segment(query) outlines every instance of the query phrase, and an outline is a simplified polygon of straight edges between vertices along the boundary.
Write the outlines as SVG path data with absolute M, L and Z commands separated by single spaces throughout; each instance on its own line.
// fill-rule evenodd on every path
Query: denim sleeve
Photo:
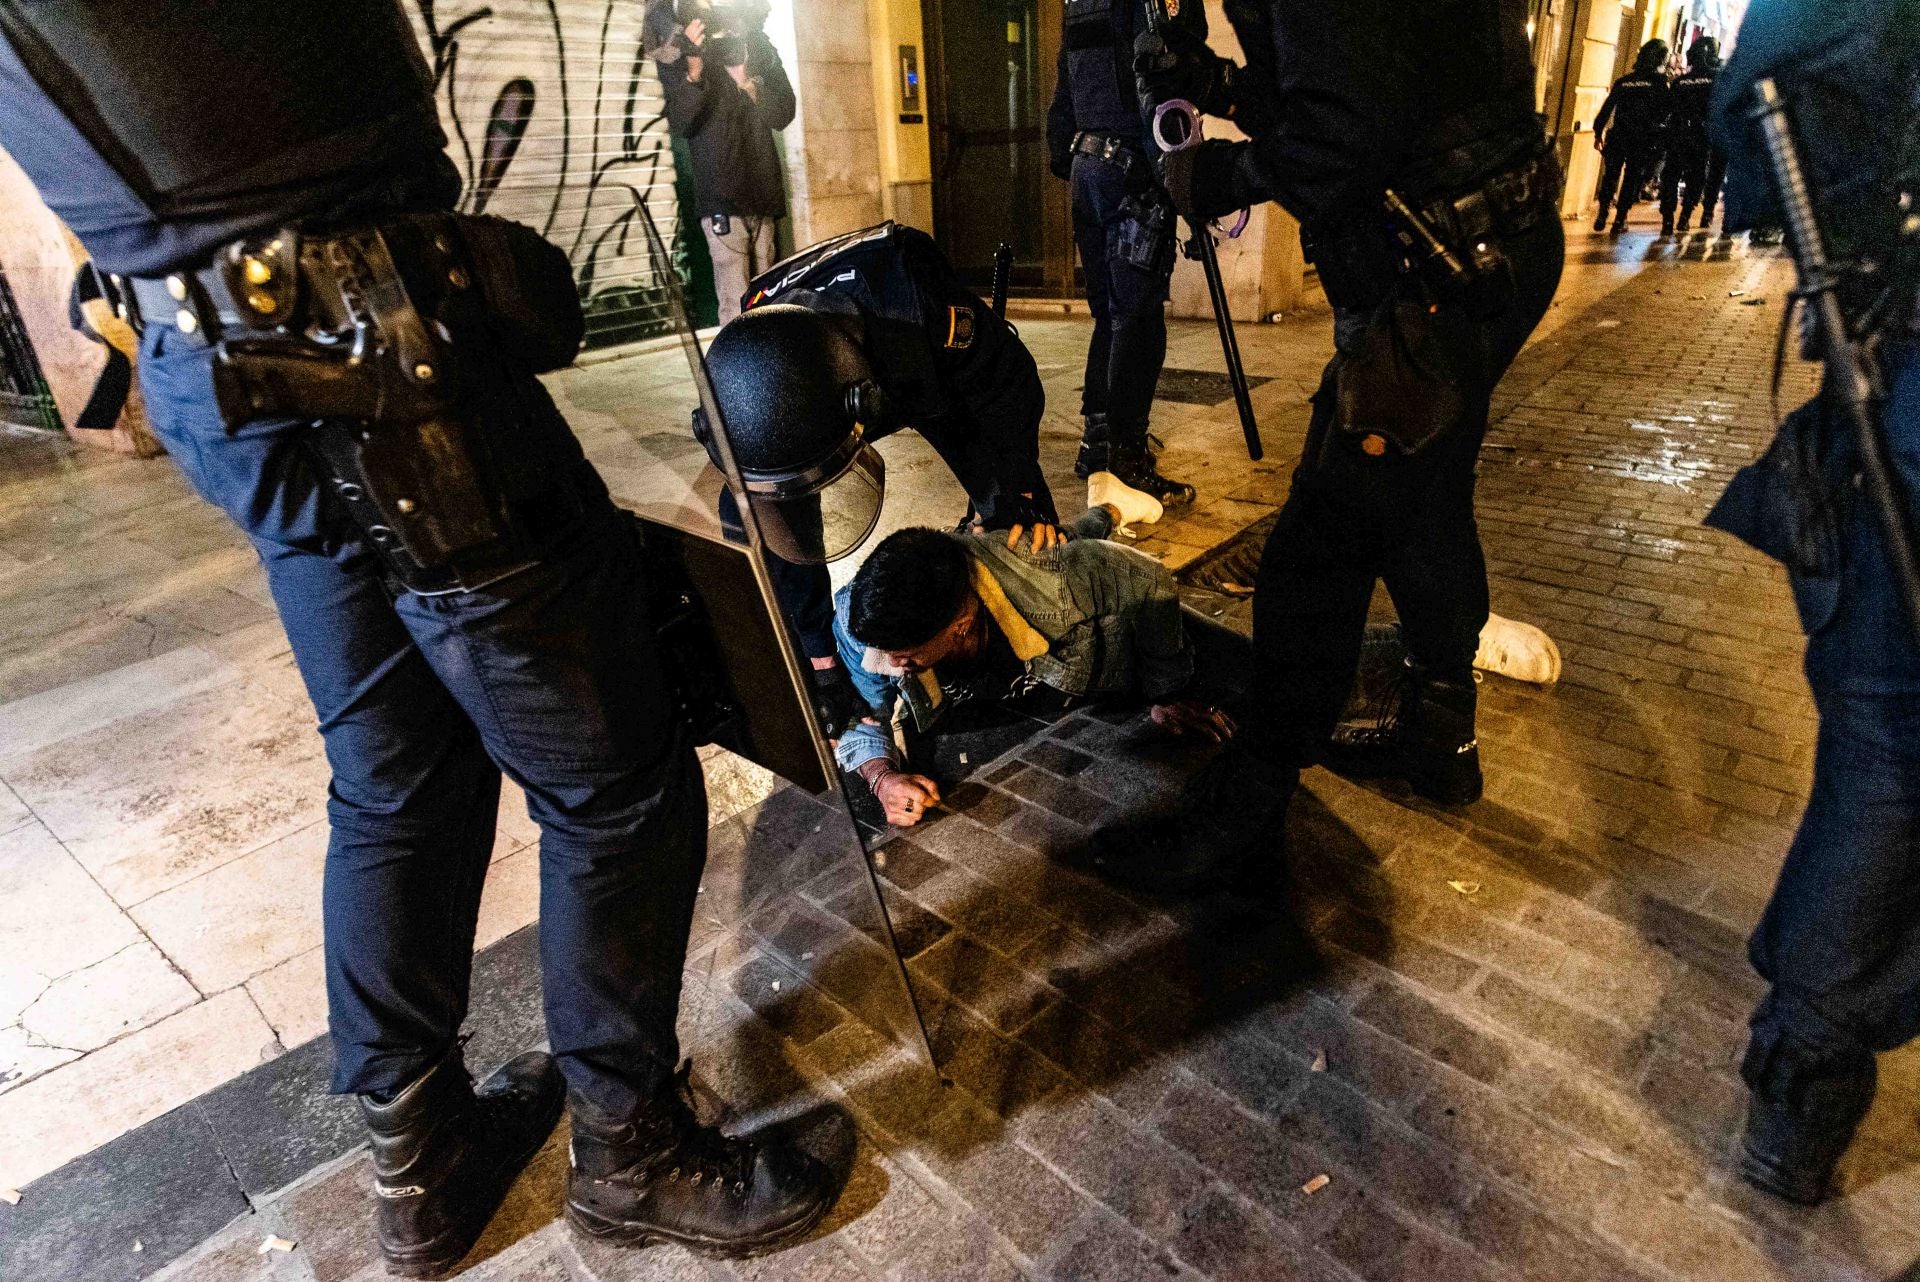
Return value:
M 898 754 L 884 728 L 863 720 L 857 722 L 841 735 L 835 747 L 836 761 L 842 770 L 851 773 L 870 761 L 884 758 L 898 768 L 902 765 Z
M 833 632 L 838 656 L 854 687 L 868 706 L 877 713 L 884 712 L 892 702 L 893 684 L 890 678 L 863 668 L 866 647 L 852 637 L 848 628 L 848 618 L 850 589 L 843 587 L 834 596 Z

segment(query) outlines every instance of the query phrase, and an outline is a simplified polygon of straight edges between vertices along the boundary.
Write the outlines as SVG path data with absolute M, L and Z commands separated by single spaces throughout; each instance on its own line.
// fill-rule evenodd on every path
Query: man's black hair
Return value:
M 929 528 L 905 528 L 882 540 L 857 572 L 850 587 L 849 631 L 861 643 L 887 652 L 912 649 L 935 637 L 956 618 L 970 590 L 969 556 L 961 542 L 949 534 Z

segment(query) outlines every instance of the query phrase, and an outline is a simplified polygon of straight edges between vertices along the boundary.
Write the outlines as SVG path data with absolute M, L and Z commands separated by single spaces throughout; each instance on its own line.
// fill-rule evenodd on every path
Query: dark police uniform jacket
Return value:
M 1119 140 L 1144 158 L 1157 155 L 1140 102 L 1133 65 L 1134 46 L 1138 33 L 1145 29 L 1144 0 L 1065 0 L 1064 27 L 1057 65 L 1056 92 L 1048 112 L 1046 130 L 1050 168 L 1057 177 L 1067 178 L 1071 171 L 1071 144 L 1077 132 L 1088 131 Z M 1172 24 L 1204 44 L 1208 31 L 1203 0 L 1166 0 Z
M 429 74 L 412 31 L 394 0 L 223 0 L 217 39 L 211 37 L 203 5 L 128 5 L 111 0 L 4 0 L 0 10 L 0 142 L 31 178 L 42 197 L 79 237 L 102 272 L 153 277 L 205 262 L 214 248 L 246 234 L 298 221 L 348 221 L 359 210 L 451 208 L 462 190 L 458 172 L 446 156 Z
M 1539 150 L 1541 134 L 1533 106 L 1533 67 L 1525 30 L 1526 0 L 1463 0 L 1422 7 L 1414 17 L 1400 0 L 1361 0 L 1337 5 L 1321 0 L 1234 0 L 1226 10 L 1245 51 L 1246 65 L 1236 97 L 1245 102 L 1234 118 L 1252 137 L 1235 164 L 1239 206 L 1272 198 L 1322 236 L 1358 221 L 1376 222 L 1383 190 L 1392 185 L 1415 197 L 1453 194 Z
M 1661 73 L 1636 71 L 1617 79 L 1593 123 L 1593 133 L 1601 139 L 1600 148 L 1606 154 L 1631 154 L 1650 147 L 1660 140 L 1673 104 L 1669 83 Z

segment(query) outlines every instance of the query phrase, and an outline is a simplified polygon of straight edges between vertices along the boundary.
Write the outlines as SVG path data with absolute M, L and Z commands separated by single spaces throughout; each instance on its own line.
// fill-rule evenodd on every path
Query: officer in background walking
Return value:
M 1770 988 L 1754 1014 L 1742 1071 L 1751 1098 L 1739 1158 L 1742 1176 L 1759 1188 L 1798 1203 L 1815 1204 L 1832 1192 L 1833 1174 L 1876 1094 L 1876 1053 L 1897 1049 L 1920 1034 L 1920 653 L 1873 501 L 1861 483 L 1861 456 L 1832 380 L 1821 395 L 1789 416 L 1764 459 L 1739 474 L 1708 520 L 1784 562 L 1808 639 L 1805 669 L 1819 715 L 1812 794 L 1748 953 Z M 1783 211 L 1767 180 L 1766 152 L 1751 120 L 1756 81 L 1772 77 L 1781 91 L 1831 261 L 1843 266 L 1838 297 L 1857 340 L 1870 346 L 1880 370 L 1879 425 L 1908 532 L 1915 526 L 1920 466 L 1920 225 L 1911 206 L 1920 182 L 1920 0 L 1872 0 L 1841 6 L 1758 0 L 1746 14 L 1735 55 L 1715 86 L 1712 130 L 1728 154 L 1726 230 L 1779 226 Z M 1894 1105 L 1911 1117 L 1911 1095 Z
M 391 1272 L 424 1278 L 456 1267 L 568 1103 L 573 1115 L 568 1213 L 584 1232 L 616 1242 L 674 1241 L 714 1255 L 767 1250 L 806 1232 L 833 1200 L 830 1174 L 788 1141 L 729 1137 L 698 1122 L 685 1095 L 674 1023 L 708 820 L 700 767 L 660 667 L 637 537 L 534 374 L 572 362 L 585 327 L 567 258 L 526 227 L 452 213 L 462 182 L 444 150 L 429 70 L 396 0 L 244 0 L 128 11 L 109 0 L 0 4 L 0 142 L 121 288 L 141 332 L 139 372 L 153 429 L 201 496 L 225 510 L 256 547 L 320 724 L 332 773 L 323 902 L 334 1092 L 354 1094 L 372 1139 L 379 1242 Z M 503 770 L 521 786 L 541 834 L 541 956 L 550 1054 L 527 1053 L 474 1088 L 461 1051 L 475 933 Z
M 1661 178 L 1662 235 L 1689 232 L 1696 207 L 1701 211 L 1701 230 L 1710 230 L 1721 191 L 1726 163 L 1725 152 L 1713 145 L 1708 132 L 1709 109 L 1714 84 L 1721 65 L 1718 41 L 1702 35 L 1687 48 L 1688 71 L 1673 82 L 1667 137 L 1667 154 Z
M 1143 0 L 1067 0 L 1056 90 L 1048 115 L 1047 135 L 1052 172 L 1071 183 L 1074 232 L 1094 327 L 1088 351 L 1082 395 L 1083 437 L 1074 472 L 1083 480 L 1103 470 L 1170 507 L 1191 503 L 1194 488 L 1159 474 L 1150 428 L 1151 407 L 1166 355 L 1165 307 L 1177 247 L 1176 218 L 1150 160 L 1157 154 L 1140 101 L 1133 66 L 1135 37 L 1145 26 Z M 1207 22 L 1201 0 L 1168 0 L 1173 23 L 1204 46 Z
M 1167 186 L 1183 214 L 1208 219 L 1271 198 L 1295 214 L 1334 311 L 1336 353 L 1324 374 L 1293 486 L 1263 553 L 1254 594 L 1254 670 L 1234 744 L 1190 784 L 1175 814 L 1100 833 L 1095 856 L 1115 879 L 1167 894 L 1236 887 L 1269 894 L 1281 883 L 1283 822 L 1302 768 L 1316 761 L 1353 684 L 1375 583 L 1383 578 L 1399 612 L 1408 654 L 1393 732 L 1376 738 L 1372 773 L 1401 775 L 1426 797 L 1457 805 L 1480 796 L 1472 664 L 1489 609 L 1485 564 L 1472 511 L 1475 468 L 1495 385 L 1549 305 L 1563 266 L 1559 169 L 1535 114 L 1524 0 L 1465 6 L 1446 24 L 1411 23 L 1398 0 L 1361 0 L 1334 7 L 1315 0 L 1244 0 L 1228 9 L 1248 59 L 1228 80 L 1248 142 L 1211 141 L 1168 157 Z M 1448 259 L 1405 250 L 1425 235 L 1448 247 Z M 1420 370 L 1398 353 L 1422 351 Z
M 1670 90 L 1664 67 L 1670 50 L 1664 41 L 1655 39 L 1644 44 L 1630 73 L 1616 80 L 1593 124 L 1593 133 L 1605 162 L 1597 194 L 1598 205 L 1593 230 L 1606 229 L 1609 205 L 1615 208 L 1612 232 L 1624 232 L 1630 212 L 1662 157 L 1664 131 L 1670 108 Z

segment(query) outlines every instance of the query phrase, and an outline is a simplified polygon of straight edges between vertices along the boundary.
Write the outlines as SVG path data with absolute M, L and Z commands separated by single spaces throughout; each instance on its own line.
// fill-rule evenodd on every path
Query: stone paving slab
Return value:
M 938 1085 L 873 1025 L 874 944 L 850 868 L 808 855 L 813 803 L 788 792 L 718 829 L 681 1021 L 698 1080 L 744 1125 L 836 1104 L 859 1125 L 847 1195 L 812 1242 L 769 1260 L 718 1265 L 666 1248 L 624 1253 L 581 1241 L 554 1217 L 564 1176 L 564 1127 L 520 1184 L 462 1277 L 573 1282 L 792 1279 L 1257 1279 L 1679 1282 L 1810 1278 L 1886 1282 L 1920 1276 L 1920 1053 L 1885 1056 L 1881 1097 L 1843 1171 L 1846 1197 L 1810 1213 L 1768 1200 L 1729 1178 L 1725 1157 L 1743 1099 L 1734 1070 L 1757 985 L 1742 950 L 1805 797 L 1813 724 L 1791 604 L 1777 568 L 1697 522 L 1729 475 L 1764 445 L 1773 333 L 1790 280 L 1786 264 L 1695 237 L 1528 349 L 1499 395 L 1479 492 L 1497 611 L 1549 627 L 1567 659 L 1561 684 L 1542 690 L 1489 678 L 1482 692 L 1488 799 L 1457 813 L 1311 771 L 1289 821 L 1290 911 L 1262 917 L 1218 903 L 1165 905 L 1112 889 L 1075 867 L 1090 824 L 1164 800 L 1201 759 L 1125 711 L 1081 711 L 981 767 L 938 819 L 889 841 L 878 862 L 949 1084 Z M 351 1151 L 283 1190 L 253 1193 L 244 1215 L 166 1271 L 168 1279 L 363 1282 L 384 1275 L 372 1253 L 364 1155 Z M 758 838 L 795 852 L 776 876 L 747 856 Z M 290 1255 L 252 1253 L 267 1232 L 298 1240 Z M 1783 399 L 1805 395 L 1809 372 L 1794 369 Z

